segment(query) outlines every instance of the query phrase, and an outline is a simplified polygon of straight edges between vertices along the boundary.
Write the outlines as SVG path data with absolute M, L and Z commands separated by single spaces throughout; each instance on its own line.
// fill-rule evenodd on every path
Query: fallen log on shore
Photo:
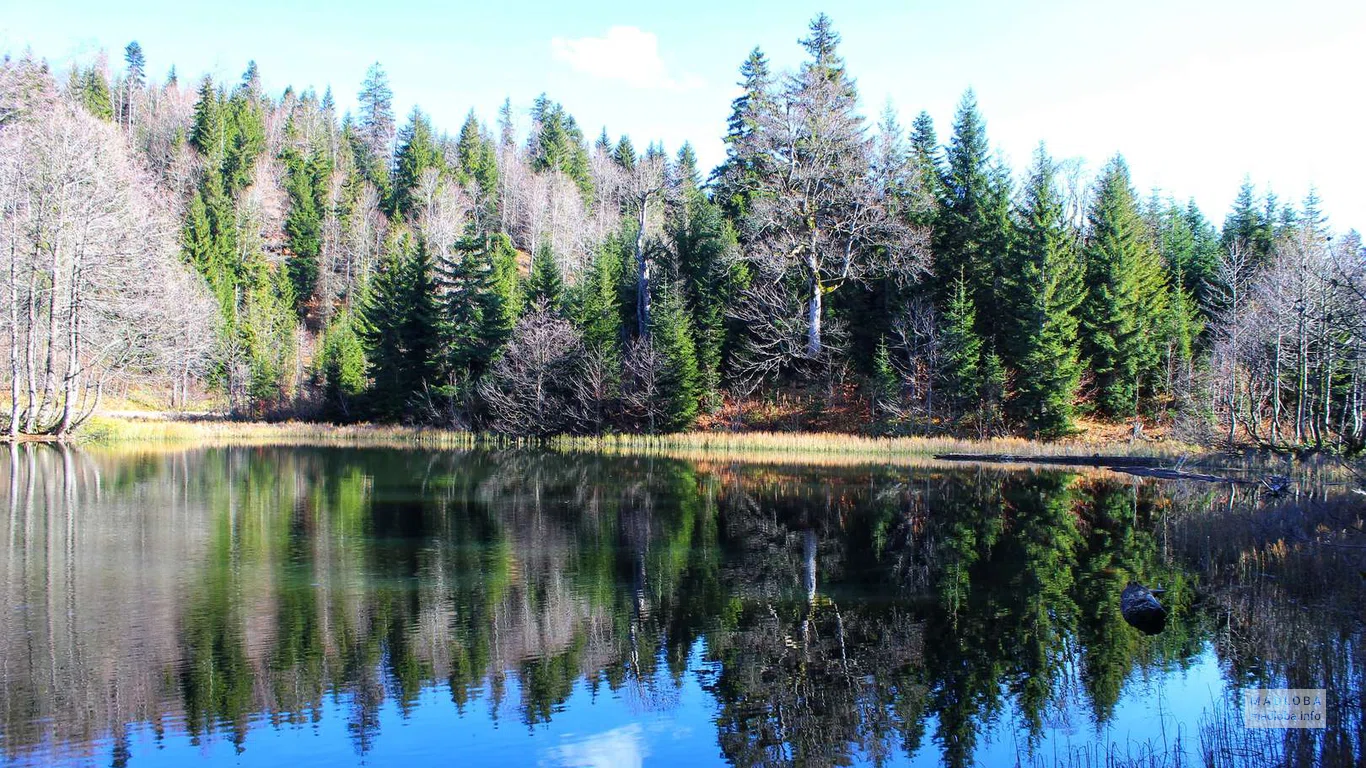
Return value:
M 935 459 L 947 461 L 965 461 L 999 463 L 1042 463 L 1075 466 L 1114 467 L 1157 467 L 1162 465 L 1167 459 L 1152 457 L 1109 456 L 1097 454 L 1090 456 L 1035 456 L 1008 454 L 979 454 L 948 453 L 934 455 Z
M 950 454 L 935 454 L 937 460 L 992 463 L 1025 463 L 1104 468 L 1136 476 L 1164 479 L 1265 486 L 1270 489 L 1272 484 L 1262 480 L 1232 477 L 1187 471 L 1162 466 L 1166 460 L 1157 457 L 1091 456 L 1027 456 L 1007 454 Z M 1276 492 L 1282 492 L 1288 485 L 1288 479 L 1275 478 Z

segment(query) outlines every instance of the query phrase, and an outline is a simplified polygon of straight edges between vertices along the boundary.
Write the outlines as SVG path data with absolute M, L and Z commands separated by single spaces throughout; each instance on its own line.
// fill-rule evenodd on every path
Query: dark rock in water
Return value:
M 1151 590 L 1131 580 L 1121 594 L 1121 611 L 1124 618 L 1130 625 L 1149 635 L 1154 635 L 1164 631 L 1167 614 L 1166 610 Z

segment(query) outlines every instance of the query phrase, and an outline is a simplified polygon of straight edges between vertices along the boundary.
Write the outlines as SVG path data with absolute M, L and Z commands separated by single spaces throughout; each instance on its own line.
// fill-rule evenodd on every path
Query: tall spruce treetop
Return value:
M 867 279 L 876 270 L 895 264 L 900 272 L 916 273 L 919 254 L 909 228 L 889 213 L 871 178 L 871 144 L 863 116 L 859 113 L 857 90 L 835 48 L 838 38 L 824 14 L 812 22 L 810 36 L 801 42 L 810 55 L 797 72 L 787 77 L 775 101 L 780 107 L 762 112 L 754 129 L 733 146 L 733 156 L 765 159 L 768 165 L 752 175 L 747 214 L 741 220 L 749 260 L 772 282 L 780 277 L 801 284 L 806 313 L 805 357 L 815 358 L 823 352 L 824 297 L 848 282 Z
M 443 170 L 444 161 L 441 150 L 437 144 L 429 118 L 415 107 L 408 122 L 398 136 L 399 148 L 396 158 L 392 201 L 390 207 L 392 212 L 411 217 L 415 214 L 418 188 L 425 173 L 430 169 Z
M 145 83 L 145 55 L 140 45 L 136 40 L 129 43 L 125 49 L 125 61 L 127 65 L 127 78 L 130 85 L 136 88 L 141 88 Z
M 1117 418 L 1137 415 L 1145 378 L 1151 374 L 1159 359 L 1158 340 L 1153 332 L 1167 307 L 1165 277 L 1159 253 L 1149 239 L 1131 183 L 1127 165 L 1118 155 L 1109 162 L 1101 174 L 1087 220 L 1088 229 L 1085 246 L 1086 297 L 1082 305 L 1082 350 L 1094 376 L 1096 406 L 1102 414 Z
M 834 29 L 832 20 L 824 13 L 820 13 L 809 24 L 810 36 L 800 41 L 810 58 L 808 65 L 821 67 L 831 72 L 832 76 L 843 77 L 843 59 L 838 56 L 837 49 L 841 39 Z
M 393 96 L 387 76 L 379 63 L 375 62 L 368 70 L 358 96 L 359 112 L 359 132 L 363 145 L 368 149 L 372 161 L 387 173 L 394 144 L 396 125 L 393 109 Z
M 462 126 L 456 148 L 460 180 L 477 195 L 477 224 L 481 233 L 487 233 L 493 226 L 497 216 L 499 181 L 497 162 L 497 153 L 492 141 L 482 130 L 472 109 Z
M 1056 166 L 1041 145 L 1035 154 L 1018 215 L 1017 235 L 1012 242 L 1006 297 L 1010 299 L 1008 316 L 1013 321 L 1005 348 L 1008 363 L 1016 372 L 1016 393 L 1011 409 L 1032 432 L 1043 437 L 1057 437 L 1071 430 L 1073 404 L 1081 372 L 1077 339 L 1078 320 L 1076 313 L 1084 295 L 1083 276 L 1077 246 L 1077 236 L 1067 221 L 1065 204 L 1056 182 Z
M 767 172 L 764 158 L 754 152 L 754 134 L 760 129 L 765 115 L 771 108 L 771 91 L 773 79 L 767 60 L 761 50 L 755 47 L 740 68 L 742 94 L 733 101 L 725 138 L 727 158 L 715 171 L 716 198 L 730 218 L 738 219 L 745 213 L 750 195 L 756 186 L 758 177 Z
M 975 288 L 978 282 L 976 272 L 986 234 L 986 218 L 985 201 L 989 180 L 989 146 L 974 92 L 968 89 L 960 101 L 954 123 L 954 133 L 948 148 L 940 184 L 942 199 L 935 234 L 936 274 L 945 290 L 961 271 L 971 287 Z

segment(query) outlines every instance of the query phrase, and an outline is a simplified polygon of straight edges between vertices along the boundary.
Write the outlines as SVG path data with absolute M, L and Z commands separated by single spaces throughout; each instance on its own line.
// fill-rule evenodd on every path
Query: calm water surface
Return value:
M 1087 764 L 1165 754 L 1164 761 L 1354 765 L 1363 757 L 1363 587 L 1366 571 L 1360 548 L 1315 545 L 1324 533 L 1361 526 L 1362 512 L 1348 495 L 1310 486 L 1298 497 L 1262 498 L 1251 487 L 1145 481 L 1109 473 L 975 467 L 810 467 L 541 454 L 298 448 L 225 448 L 146 453 L 71 451 L 31 446 L 0 452 L 5 503 L 0 516 L 0 763 L 18 765 L 497 765 L 501 766 Z M 1241 689 L 1266 686 L 1326 688 L 1328 729 L 1248 733 L 1241 725 Z M 1130 578 L 1165 587 L 1172 618 L 1163 634 L 1146 638 L 1122 621 L 1118 595 Z

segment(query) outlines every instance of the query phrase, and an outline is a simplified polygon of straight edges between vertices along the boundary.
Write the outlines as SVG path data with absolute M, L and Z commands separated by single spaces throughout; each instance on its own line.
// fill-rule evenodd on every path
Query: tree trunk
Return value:
M 807 356 L 814 358 L 820 354 L 822 347 L 821 329 L 822 309 L 822 288 L 814 262 L 807 263 L 810 270 L 809 285 L 809 294 L 807 312 L 808 327 L 807 332 Z
M 638 229 L 636 234 L 635 251 L 638 270 L 637 291 L 637 311 L 638 333 L 641 338 L 648 338 L 649 334 L 651 308 L 650 303 L 650 267 L 645 251 L 645 230 L 647 219 L 649 195 L 640 197 L 638 209 Z
M 16 438 L 19 431 L 20 377 L 21 373 L 19 349 L 19 293 L 17 241 L 11 236 L 11 244 L 9 274 L 10 287 L 9 330 L 10 358 L 10 404 L 8 433 L 11 440 Z

